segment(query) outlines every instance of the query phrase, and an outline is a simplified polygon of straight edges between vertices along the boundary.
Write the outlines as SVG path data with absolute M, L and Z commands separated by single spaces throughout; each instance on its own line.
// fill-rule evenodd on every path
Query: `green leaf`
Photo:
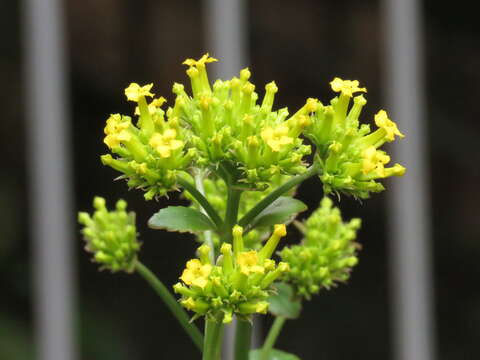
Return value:
M 267 360 L 301 360 L 298 356 L 279 350 L 275 349 L 272 349 L 269 353 Z M 255 350 L 251 350 L 249 353 L 249 360 L 264 360 L 262 359 L 261 358 L 261 349 L 257 349 Z
M 291 286 L 285 283 L 278 282 L 273 285 L 277 289 L 277 293 L 272 295 L 268 298 L 269 306 L 269 312 L 276 316 L 281 316 L 289 319 L 293 319 L 297 318 L 300 314 L 302 307 L 301 300 L 293 300 L 293 290 Z
M 190 232 L 194 233 L 209 230 L 215 230 L 215 226 L 207 216 L 199 211 L 191 208 L 180 206 L 171 206 L 162 209 L 151 217 L 148 222 L 148 227 L 155 229 L 165 229 L 171 231 L 186 232 Z
M 298 213 L 306 210 L 307 206 L 301 201 L 297 199 L 289 197 L 279 197 L 261 212 L 257 216 L 252 222 L 251 228 L 258 227 L 267 226 L 271 226 L 276 224 L 287 223 L 291 222 L 297 215 Z

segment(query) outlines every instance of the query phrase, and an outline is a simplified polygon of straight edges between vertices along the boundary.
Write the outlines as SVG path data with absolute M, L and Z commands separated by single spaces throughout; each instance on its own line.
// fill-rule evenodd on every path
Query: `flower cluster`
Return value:
M 156 196 L 161 196 L 172 190 L 176 189 L 177 175 L 188 168 L 196 153 L 194 148 L 185 149 L 189 136 L 188 131 L 181 127 L 177 117 L 170 117 L 165 120 L 165 112 L 160 108 L 166 100 L 162 97 L 154 99 L 148 104 L 146 98 L 155 96 L 151 92 L 152 84 L 143 86 L 133 83 L 124 91 L 127 99 L 136 103 L 135 115 L 138 115 L 138 121 L 133 125 L 131 117 L 118 114 L 114 114 L 109 117 L 104 131 L 106 136 L 104 142 L 117 157 L 107 154 L 100 157 L 103 163 L 123 173 L 128 180 L 129 187 L 146 189 L 145 198 L 149 200 Z
M 102 265 L 102 269 L 108 269 L 114 272 L 121 271 L 132 272 L 134 269 L 140 244 L 137 240 L 137 236 L 135 222 L 135 214 L 126 212 L 127 203 L 123 200 L 117 200 L 115 211 L 108 211 L 105 204 L 105 199 L 99 197 L 95 197 L 93 203 L 95 211 L 92 217 L 87 212 L 80 212 L 78 216 L 79 222 L 85 226 L 82 230 L 86 243 L 85 249 L 94 254 L 94 260 Z
M 374 180 L 394 176 L 402 176 L 405 172 L 405 168 L 397 163 L 391 167 L 385 167 L 390 161 L 390 157 L 383 151 L 379 149 L 384 143 L 394 141 L 395 137 L 404 137 L 394 122 L 389 119 L 387 114 L 383 109 L 375 115 L 375 123 L 378 129 L 372 132 L 368 124 L 360 124 L 359 117 L 366 100 L 363 95 L 356 96 L 352 94 L 360 92 L 366 92 L 366 88 L 360 88 L 358 81 L 343 80 L 336 77 L 331 83 L 332 90 L 341 94 L 332 100 L 330 105 L 324 107 L 321 103 L 317 103 L 317 109 L 310 125 L 304 133 L 316 146 L 316 153 L 315 160 L 321 168 L 321 173 L 320 177 L 326 193 L 335 192 L 342 192 L 360 198 L 367 198 L 371 192 L 378 192 L 384 190 L 384 186 Z M 353 96 L 353 104 L 349 110 L 350 100 Z
M 210 249 L 207 245 L 203 245 L 198 249 L 199 257 L 188 261 L 180 278 L 181 282 L 174 285 L 174 291 L 182 296 L 180 303 L 186 308 L 196 313 L 196 317 L 205 316 L 212 321 L 221 319 L 225 323 L 230 323 L 234 314 L 241 319 L 249 319 L 253 313 L 266 313 L 268 306 L 267 299 L 270 293 L 272 283 L 283 274 L 289 270 L 288 264 L 282 262 L 278 264 L 270 258 L 275 250 L 281 237 L 286 235 L 285 225 L 276 225 L 273 234 L 260 251 L 244 249 L 243 230 L 240 226 L 233 227 L 233 245 L 224 242 L 221 247 L 221 255 L 214 265 L 210 260 L 209 255 Z
M 349 277 L 351 269 L 358 261 L 356 254 L 359 245 L 355 242 L 356 232 L 360 226 L 360 219 L 353 219 L 347 223 L 343 223 L 339 208 L 332 207 L 333 203 L 329 198 L 325 197 L 321 202 L 320 206 L 307 220 L 304 224 L 305 237 L 300 245 L 284 248 L 280 253 L 281 259 L 290 265 L 291 271 L 283 276 L 283 280 L 291 284 L 294 288 L 297 295 L 309 299 L 323 288 L 329 288 L 337 282 L 345 282 Z
M 198 163 L 207 166 L 221 166 L 226 164 L 237 171 L 237 180 L 255 188 L 267 187 L 272 176 L 279 174 L 298 174 L 304 172 L 306 168 L 302 160 L 305 155 L 311 152 L 310 146 L 304 144 L 299 136 L 304 128 L 309 124 L 309 108 L 305 106 L 290 118 L 286 107 L 277 111 L 272 111 L 275 93 L 279 90 L 273 81 L 265 86 L 265 95 L 261 104 L 257 104 L 258 95 L 255 91 L 255 86 L 249 80 L 251 74 L 248 69 L 241 70 L 239 76 L 227 81 L 217 80 L 211 88 L 207 75 L 206 64 L 217 60 L 206 55 L 198 60 L 189 59 L 184 62 L 188 67 L 187 73 L 191 81 L 192 96 L 187 95 L 182 85 L 176 83 L 172 89 L 177 96 L 173 113 L 177 115 L 191 127 L 194 134 L 193 141 L 199 152 Z

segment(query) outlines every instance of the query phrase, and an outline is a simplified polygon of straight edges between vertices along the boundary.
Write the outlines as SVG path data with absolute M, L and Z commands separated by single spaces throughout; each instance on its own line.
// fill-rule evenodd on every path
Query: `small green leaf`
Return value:
M 298 356 L 279 350 L 275 349 L 272 349 L 269 353 L 267 360 L 301 360 Z M 257 349 L 255 350 L 251 350 L 249 354 L 249 360 L 264 360 L 262 359 L 261 358 L 261 349 Z
M 258 227 L 267 226 L 271 226 L 276 224 L 287 223 L 291 222 L 295 218 L 298 213 L 306 210 L 307 206 L 301 201 L 297 199 L 289 197 L 279 197 L 261 212 L 257 216 L 252 222 L 251 228 Z
M 293 300 L 293 290 L 291 286 L 285 283 L 278 282 L 273 285 L 277 289 L 277 293 L 272 295 L 268 298 L 269 306 L 269 312 L 276 316 L 281 316 L 289 319 L 293 319 L 297 318 L 300 314 L 302 306 L 300 300 Z
M 171 231 L 186 232 L 190 232 L 194 233 L 209 230 L 215 230 L 215 226 L 209 218 L 199 211 L 191 208 L 180 206 L 171 206 L 162 209 L 151 217 L 148 222 L 148 227 L 155 229 L 165 229 Z

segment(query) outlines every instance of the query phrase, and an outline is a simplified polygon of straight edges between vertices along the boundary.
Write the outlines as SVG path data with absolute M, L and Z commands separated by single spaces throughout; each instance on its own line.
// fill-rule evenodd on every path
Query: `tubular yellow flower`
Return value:
M 363 174 L 367 174 L 371 172 L 375 170 L 380 177 L 385 177 L 385 172 L 384 165 L 390 161 L 390 157 L 381 151 L 376 150 L 375 146 L 371 146 L 367 148 L 362 152 L 363 159 L 362 168 Z
M 259 273 L 263 274 L 265 270 L 264 267 L 258 264 L 259 258 L 258 260 L 258 255 L 256 251 L 253 250 L 251 251 L 239 253 L 236 260 L 239 266 L 242 273 L 248 276 L 252 273 Z
M 184 145 L 183 141 L 175 139 L 177 134 L 174 129 L 167 129 L 163 134 L 155 133 L 151 138 L 149 142 L 150 145 L 157 150 L 161 157 L 168 158 L 172 155 L 172 151 L 176 150 L 180 148 Z
M 131 138 L 131 134 L 127 130 L 130 125 L 130 121 L 122 121 L 122 118 L 120 114 L 113 114 L 107 119 L 107 123 L 104 129 L 106 136 L 104 139 L 104 143 L 111 149 L 120 145 L 121 142 L 125 141 L 129 141 Z
M 161 98 L 153 99 L 152 101 L 149 105 L 148 103 L 148 109 L 150 114 L 154 114 L 157 110 L 159 108 L 166 102 L 166 99 L 163 97 L 159 97 Z M 140 115 L 140 111 L 138 106 L 136 106 L 134 114 L 136 115 Z
M 131 101 L 138 102 L 140 97 L 146 97 L 148 96 L 153 98 L 154 94 L 150 92 L 151 88 L 153 87 L 153 83 L 142 86 L 141 86 L 136 83 L 131 83 L 125 90 L 125 94 L 128 100 Z
M 386 134 L 385 138 L 389 141 L 394 141 L 396 135 L 402 138 L 405 136 L 401 133 L 398 128 L 396 124 L 396 123 L 389 119 L 386 111 L 384 110 L 380 110 L 375 116 L 375 122 L 378 127 L 385 130 Z
M 190 58 L 186 59 L 183 63 L 183 64 L 191 67 L 194 66 L 203 66 L 207 63 L 209 63 L 218 61 L 217 59 L 209 56 L 209 53 L 205 53 L 199 60 L 197 60 Z
M 283 145 L 293 144 L 293 138 L 288 136 L 287 136 L 289 129 L 286 125 L 280 125 L 275 128 L 269 127 L 264 128 L 261 133 L 261 138 L 265 141 L 272 151 L 276 152 L 280 151 Z
M 122 130 L 121 132 L 114 134 L 107 135 L 104 139 L 104 143 L 111 149 L 120 145 L 121 142 L 129 141 L 131 139 L 131 135 L 125 130 Z
M 193 259 L 188 261 L 180 279 L 187 285 L 194 285 L 199 287 L 204 288 L 208 282 L 208 277 L 212 269 L 212 265 L 208 264 L 203 265 L 198 259 Z
M 345 95 L 349 97 L 352 97 L 354 92 L 367 92 L 367 88 L 360 88 L 359 85 L 359 81 L 357 80 L 342 80 L 341 78 L 335 77 L 333 81 L 330 82 L 331 87 L 333 91 L 337 92 L 341 92 L 344 96 Z

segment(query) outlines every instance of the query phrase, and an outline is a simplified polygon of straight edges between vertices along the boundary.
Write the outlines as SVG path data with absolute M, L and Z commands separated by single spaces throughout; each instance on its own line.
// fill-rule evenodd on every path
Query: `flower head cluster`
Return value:
M 166 100 L 162 97 L 154 99 L 148 104 L 146 98 L 155 96 L 151 91 L 153 84 L 143 86 L 133 83 L 124 91 L 128 100 L 137 103 L 135 114 L 139 116 L 135 125 L 131 117 L 118 114 L 114 114 L 109 117 L 104 131 L 106 136 L 104 142 L 116 157 L 109 154 L 100 157 L 103 163 L 123 173 L 128 180 L 129 187 L 141 188 L 146 190 L 145 196 L 146 200 L 163 195 L 167 192 L 176 188 L 177 176 L 189 166 L 195 154 L 195 150 L 191 148 L 187 150 L 185 145 L 188 141 L 188 132 L 180 126 L 178 117 L 171 117 L 166 120 L 164 111 L 160 108 Z
M 93 260 L 103 265 L 101 269 L 108 269 L 114 272 L 121 271 L 132 272 L 135 266 L 138 252 L 140 248 L 140 244 L 137 240 L 137 236 L 135 222 L 135 214 L 126 212 L 127 203 L 123 200 L 117 201 L 115 210 L 109 212 L 106 207 L 104 198 L 99 197 L 95 197 L 93 203 L 95 210 L 92 216 L 85 212 L 80 212 L 78 218 L 79 222 L 85 226 L 82 230 L 86 243 L 85 249 L 94 254 Z
M 196 313 L 196 317 L 205 316 L 212 320 L 222 319 L 224 323 L 230 323 L 234 314 L 240 318 L 247 319 L 254 313 L 266 313 L 268 306 L 267 298 L 270 294 L 271 285 L 276 279 L 289 270 L 288 264 L 282 262 L 278 264 L 270 258 L 275 250 L 281 237 L 286 236 L 285 225 L 276 225 L 273 234 L 260 251 L 244 249 L 243 230 L 240 226 L 233 227 L 233 245 L 224 242 L 221 248 L 221 255 L 214 265 L 210 260 L 209 255 L 210 249 L 207 245 L 203 245 L 198 249 L 199 257 L 188 261 L 180 278 L 181 282 L 175 284 L 174 290 L 182 296 L 180 303 L 186 308 Z
M 349 277 L 351 269 L 358 261 L 356 254 L 359 245 L 355 242 L 356 232 L 360 226 L 360 219 L 353 219 L 347 223 L 342 222 L 340 211 L 337 207 L 332 207 L 333 202 L 326 197 L 321 200 L 321 206 L 308 219 L 304 224 L 305 228 L 305 237 L 302 244 L 284 248 L 280 253 L 281 259 L 290 265 L 291 271 L 282 278 L 293 286 L 297 295 L 309 299 L 323 288 L 329 288 L 337 282 L 345 282 Z
M 261 103 L 257 103 L 258 95 L 255 91 L 255 86 L 249 80 L 251 74 L 248 69 L 241 70 L 239 76 L 227 81 L 218 80 L 211 86 L 208 79 L 205 63 L 217 61 L 206 54 L 199 60 L 188 59 L 184 63 L 188 67 L 187 74 L 191 80 L 192 96 L 187 95 L 183 85 L 175 84 L 173 90 L 176 95 L 176 100 L 172 113 L 179 117 L 193 132 L 193 142 L 199 153 L 198 164 L 216 167 L 227 164 L 236 170 L 237 181 L 245 183 L 254 188 L 267 187 L 272 176 L 280 174 L 298 174 L 307 170 L 302 158 L 311 151 L 310 146 L 304 144 L 299 136 L 304 128 L 311 123 L 308 115 L 312 110 L 306 106 L 290 117 L 287 108 L 272 111 L 275 93 L 279 90 L 273 81 L 265 86 L 265 94 Z
M 405 168 L 398 164 L 388 167 L 391 158 L 383 151 L 379 149 L 384 143 L 394 141 L 395 137 L 404 137 L 394 122 L 389 119 L 387 114 L 383 109 L 375 115 L 375 123 L 378 128 L 372 133 L 368 124 L 360 124 L 359 117 L 366 100 L 363 95 L 353 96 L 358 92 L 366 92 L 366 88 L 360 88 L 358 81 L 343 80 L 336 77 L 331 83 L 332 90 L 341 93 L 331 101 L 331 105 L 324 106 L 319 102 L 311 124 L 304 133 L 316 145 L 317 153 L 315 158 L 321 169 L 321 178 L 326 193 L 334 191 L 349 194 L 359 198 L 367 198 L 371 192 L 379 192 L 385 188 L 375 180 L 393 176 L 402 176 L 405 172 Z M 351 98 L 353 98 L 353 105 L 349 108 Z

